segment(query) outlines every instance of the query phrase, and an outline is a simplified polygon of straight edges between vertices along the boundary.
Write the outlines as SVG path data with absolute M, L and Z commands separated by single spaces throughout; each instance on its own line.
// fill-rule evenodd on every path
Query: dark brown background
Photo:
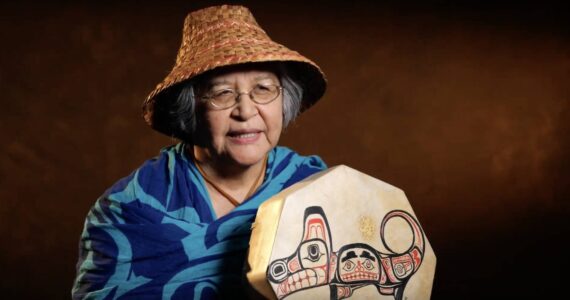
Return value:
M 273 38 L 317 61 L 328 76 L 330 86 L 323 100 L 300 118 L 281 140 L 285 144 L 304 154 L 320 154 L 329 165 L 346 164 L 404 189 L 438 257 L 433 299 L 474 299 L 522 296 L 545 299 L 566 282 L 559 274 L 568 267 L 567 250 L 570 184 L 569 132 L 570 126 L 570 49 L 568 8 L 553 2 L 505 2 L 489 5 L 450 1 L 397 4 L 356 1 L 312 3 L 305 1 L 285 1 L 269 4 L 248 2 L 258 21 Z M 183 19 L 188 11 L 212 4 L 204 1 L 144 2 L 90 2 L 0 5 L 0 89 L 1 93 L 0 128 L 2 143 L 0 150 L 0 289 L 4 297 L 68 299 L 77 257 L 77 241 L 88 209 L 103 190 L 173 141 L 148 129 L 140 117 L 140 105 L 145 96 L 170 70 L 179 44 Z

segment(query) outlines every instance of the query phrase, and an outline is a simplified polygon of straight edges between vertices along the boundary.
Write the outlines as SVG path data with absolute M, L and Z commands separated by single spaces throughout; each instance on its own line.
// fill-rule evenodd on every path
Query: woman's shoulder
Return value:
M 129 175 L 118 180 L 104 193 L 107 194 L 113 194 L 124 190 L 130 186 L 134 187 L 135 186 L 142 188 L 154 188 L 168 183 L 170 174 L 173 173 L 174 169 L 182 167 L 186 162 L 180 150 L 181 144 L 166 147 L 160 150 L 158 155 L 145 161 L 138 167 L 132 171 Z
M 279 163 L 290 163 L 307 165 L 312 166 L 319 168 L 326 169 L 327 165 L 320 156 L 316 155 L 303 155 L 287 147 L 283 146 L 278 146 L 274 148 L 273 153 L 275 161 Z
M 145 161 L 127 176 L 120 179 L 108 188 L 103 195 L 105 197 L 111 197 L 122 202 L 127 202 L 135 200 L 150 199 L 156 199 L 162 203 L 165 199 L 169 198 L 169 191 L 171 191 L 174 185 L 187 184 L 188 178 L 188 162 L 183 153 L 183 143 L 162 148 L 158 155 Z
M 283 183 L 283 189 L 327 168 L 326 163 L 317 155 L 302 155 L 286 147 L 279 146 L 279 147 L 274 148 L 269 160 L 270 177 L 278 181 Z
M 207 204 L 203 204 L 204 190 L 200 182 L 192 171 L 189 162 L 184 154 L 184 143 L 162 148 L 157 156 L 144 162 L 128 176 L 121 179 L 106 190 L 102 197 L 125 206 L 124 205 L 150 208 L 178 217 L 179 214 L 187 214 L 191 209 L 198 210 L 191 215 L 208 214 Z

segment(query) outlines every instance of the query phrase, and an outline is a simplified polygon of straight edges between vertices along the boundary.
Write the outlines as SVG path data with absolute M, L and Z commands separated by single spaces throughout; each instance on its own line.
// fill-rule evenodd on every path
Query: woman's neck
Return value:
M 239 165 L 234 162 L 218 157 L 214 157 L 205 149 L 196 146 L 187 148 L 187 151 L 193 151 L 193 156 L 195 161 L 211 180 L 215 181 L 215 183 L 224 188 L 231 190 L 238 190 L 251 187 L 265 169 L 265 160 L 261 160 L 256 164 L 248 166 Z

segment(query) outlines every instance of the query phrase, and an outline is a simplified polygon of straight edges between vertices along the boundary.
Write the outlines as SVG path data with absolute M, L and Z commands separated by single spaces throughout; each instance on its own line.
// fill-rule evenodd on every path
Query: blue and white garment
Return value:
M 80 242 L 80 256 L 72 294 L 74 299 L 200 299 L 225 298 L 229 294 L 236 300 L 243 291 L 243 271 L 252 225 L 259 205 L 272 196 L 293 184 L 327 167 L 318 156 L 301 156 L 289 149 L 277 146 L 269 153 L 264 181 L 255 194 L 228 214 L 217 220 L 203 178 L 191 159 L 185 155 L 183 143 L 163 149 L 159 156 L 146 162 L 129 176 L 117 182 L 100 197 L 88 214 Z

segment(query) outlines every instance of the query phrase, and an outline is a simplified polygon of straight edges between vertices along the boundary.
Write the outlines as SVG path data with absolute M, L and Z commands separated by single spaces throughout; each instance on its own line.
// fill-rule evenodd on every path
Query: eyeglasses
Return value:
M 230 108 L 237 104 L 237 100 L 241 95 L 246 94 L 250 97 L 251 100 L 258 104 L 267 104 L 278 98 L 281 93 L 283 88 L 277 85 L 267 85 L 257 84 L 248 92 L 238 92 L 233 89 L 223 89 L 211 91 L 201 98 L 205 101 L 209 102 L 214 109 L 219 110 Z

